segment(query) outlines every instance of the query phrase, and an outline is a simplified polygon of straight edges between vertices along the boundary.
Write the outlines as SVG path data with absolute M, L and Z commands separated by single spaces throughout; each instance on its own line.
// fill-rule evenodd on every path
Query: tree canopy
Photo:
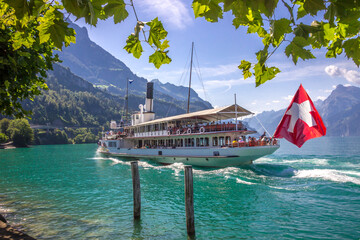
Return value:
M 130 34 L 126 42 L 125 50 L 137 58 L 141 57 L 142 49 L 141 41 L 148 43 L 154 50 L 153 54 L 149 56 L 149 62 L 153 63 L 158 69 L 162 64 L 170 63 L 171 59 L 167 56 L 169 44 L 166 39 L 167 33 L 164 29 L 162 23 L 156 18 L 149 22 L 141 21 L 138 17 L 132 0 L 127 4 L 122 0 L 64 0 L 60 1 L 38 0 L 0 0 L 0 79 L 0 114 L 7 115 L 12 115 L 18 118 L 31 115 L 31 111 L 23 110 L 22 101 L 26 99 L 33 100 L 34 96 L 41 94 L 41 90 L 47 90 L 45 80 L 47 71 L 52 69 L 52 65 L 60 60 L 53 50 L 61 50 L 63 46 L 67 46 L 71 43 L 75 43 L 75 31 L 69 27 L 66 20 L 72 13 L 77 19 L 84 18 L 86 23 L 95 26 L 100 18 L 102 20 L 113 17 L 114 23 L 119 23 L 129 16 L 126 6 L 131 8 L 136 16 L 137 22 L 134 33 Z M 144 27 L 148 28 L 145 33 Z
M 326 58 L 335 58 L 343 53 L 359 67 L 360 63 L 360 38 L 359 34 L 360 26 L 360 1 L 356 0 L 260 0 L 253 1 L 249 0 L 194 0 L 192 5 L 195 17 L 203 17 L 206 21 L 215 22 L 222 18 L 225 12 L 231 12 L 233 19 L 232 24 L 236 29 L 240 27 L 247 27 L 247 34 L 256 34 L 261 38 L 264 47 L 256 53 L 257 62 L 253 63 L 246 60 L 242 60 L 239 66 L 245 79 L 255 75 L 256 87 L 274 78 L 281 70 L 275 66 L 267 67 L 267 61 L 280 45 L 285 45 L 285 55 L 290 58 L 296 65 L 300 57 L 303 60 L 315 58 L 312 52 L 313 49 L 327 48 Z M 286 17 L 279 12 L 286 12 Z
M 133 0 L 127 3 L 123 0 L 62 0 L 58 1 L 42 0 L 0 0 L 0 114 L 13 115 L 18 118 L 31 113 L 23 109 L 21 103 L 25 99 L 31 99 L 40 94 L 42 89 L 48 89 L 45 81 L 46 71 L 52 68 L 53 63 L 59 61 L 58 56 L 53 54 L 53 50 L 59 50 L 75 41 L 75 31 L 68 26 L 66 19 L 72 14 L 77 19 L 83 18 L 87 24 L 96 26 L 98 21 L 112 18 L 115 24 L 119 23 L 128 17 L 130 9 L 137 21 L 134 25 L 134 33 L 130 34 L 126 41 L 125 50 L 136 58 L 140 58 L 143 51 L 143 43 L 148 44 L 155 52 L 149 56 L 149 62 L 158 68 L 163 64 L 172 62 L 168 54 L 169 43 L 166 39 L 167 33 L 158 17 L 147 23 L 138 17 Z M 254 75 L 256 84 L 258 86 L 274 78 L 281 70 L 275 66 L 268 66 L 267 61 L 281 45 L 285 48 L 284 52 L 296 65 L 299 59 L 305 60 L 315 58 L 312 50 L 323 48 L 327 50 L 325 56 L 329 58 L 334 58 L 344 53 L 350 59 L 359 67 L 360 63 L 360 1 L 355 0 L 203 0 L 193 0 L 192 6 L 195 17 L 201 17 L 210 22 L 216 22 L 223 18 L 224 13 L 229 12 L 233 18 L 234 28 L 245 27 L 248 34 L 257 34 L 262 41 L 264 47 L 256 53 L 257 62 L 242 60 L 238 67 L 242 72 L 245 79 Z
M 7 132 L 8 131 L 10 135 L 10 137 L 13 141 L 14 146 L 24 147 L 30 144 L 31 144 L 32 141 L 34 137 L 33 131 L 30 127 L 28 120 L 24 119 L 15 119 L 10 122 Z

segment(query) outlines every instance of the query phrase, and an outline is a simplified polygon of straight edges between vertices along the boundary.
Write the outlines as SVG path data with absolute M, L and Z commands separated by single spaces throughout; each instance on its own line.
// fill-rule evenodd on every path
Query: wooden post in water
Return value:
M 133 161 L 132 163 L 131 161 L 131 166 L 133 185 L 133 193 L 134 215 L 134 219 L 140 219 L 141 211 L 141 200 L 140 181 L 138 166 L 138 162 L 137 161 Z
M 188 236 L 195 236 L 194 212 L 193 191 L 193 177 L 192 166 L 185 166 L 185 201 L 186 219 L 186 223 Z

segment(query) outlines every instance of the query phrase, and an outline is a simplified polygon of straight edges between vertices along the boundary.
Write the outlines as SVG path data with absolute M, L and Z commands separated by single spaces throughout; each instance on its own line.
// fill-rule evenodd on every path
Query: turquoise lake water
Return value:
M 132 184 L 130 163 L 117 158 L 104 158 L 96 153 L 97 144 L 65 145 L 37 146 L 29 148 L 0 150 L 0 213 L 4 215 L 12 225 L 39 239 L 187 239 L 186 231 L 184 197 L 184 176 L 183 165 L 179 164 L 164 166 L 145 161 L 139 162 L 142 200 L 141 220 L 134 223 L 132 210 Z M 273 154 L 257 160 L 253 165 L 241 168 L 235 167 L 216 169 L 194 168 L 194 199 L 196 239 L 360 239 L 360 137 L 332 138 L 325 137 L 309 141 L 300 149 L 282 140 L 280 150 Z

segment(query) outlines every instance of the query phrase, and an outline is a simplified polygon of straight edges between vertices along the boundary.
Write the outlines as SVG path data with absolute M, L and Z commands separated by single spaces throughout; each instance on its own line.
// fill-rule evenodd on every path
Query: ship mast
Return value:
M 127 124 L 128 120 L 128 87 L 129 79 L 127 77 L 127 83 L 126 87 L 127 85 L 126 92 L 126 99 L 125 97 L 126 102 L 126 106 L 125 121 L 125 125 Z
M 191 83 L 192 71 L 193 55 L 194 42 L 192 42 L 191 58 L 190 69 L 190 76 L 189 83 L 188 98 L 187 113 L 189 113 L 190 105 L 190 97 Z

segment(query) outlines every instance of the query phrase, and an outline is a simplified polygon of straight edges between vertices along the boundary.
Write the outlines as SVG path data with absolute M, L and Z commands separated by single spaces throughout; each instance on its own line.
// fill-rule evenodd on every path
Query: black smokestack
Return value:
M 153 89 L 154 83 L 152 82 L 148 82 L 147 85 L 147 93 L 146 98 L 149 99 L 153 99 Z

